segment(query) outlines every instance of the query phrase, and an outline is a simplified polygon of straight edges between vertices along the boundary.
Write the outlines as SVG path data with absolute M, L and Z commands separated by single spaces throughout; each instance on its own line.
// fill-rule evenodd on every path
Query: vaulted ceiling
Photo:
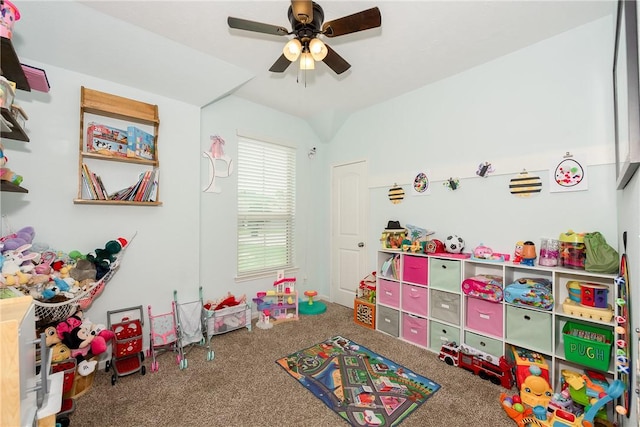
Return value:
M 313 71 L 300 71 L 294 63 L 282 74 L 267 71 L 280 55 L 289 36 L 276 36 L 232 29 L 227 26 L 227 17 L 231 16 L 290 28 L 287 11 L 290 1 L 61 1 L 17 1 L 22 17 L 15 25 L 14 42 L 21 56 L 202 106 L 231 94 L 307 120 L 322 140 L 329 140 L 352 112 L 392 98 L 479 65 L 584 24 L 615 13 L 617 3 L 613 0 L 587 1 L 503 1 L 348 1 L 320 0 L 326 22 L 376 6 L 382 13 L 382 27 L 324 40 L 352 66 L 340 76 L 320 62 Z

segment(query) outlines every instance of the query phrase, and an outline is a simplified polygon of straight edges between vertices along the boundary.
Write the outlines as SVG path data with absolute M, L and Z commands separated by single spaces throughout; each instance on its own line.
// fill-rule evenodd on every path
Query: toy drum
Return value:
M 14 22 L 20 19 L 20 14 L 18 10 L 15 5 L 8 0 L 4 0 L 4 2 L 0 3 L 0 36 L 10 39 L 12 38 L 12 31 L 14 24 Z
M 566 233 L 562 233 L 559 238 L 560 244 L 560 266 L 567 268 L 584 270 L 585 268 L 586 251 L 584 241 L 584 235 L 576 233 L 570 230 Z

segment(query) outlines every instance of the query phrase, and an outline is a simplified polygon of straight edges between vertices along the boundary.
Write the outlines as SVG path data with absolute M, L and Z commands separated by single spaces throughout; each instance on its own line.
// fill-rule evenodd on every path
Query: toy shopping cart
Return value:
M 111 311 L 107 311 L 108 328 L 115 333 L 111 362 L 107 362 L 107 372 L 110 368 L 114 368 L 111 380 L 113 386 L 116 382 L 118 377 L 129 375 L 140 371 L 141 375 L 145 375 L 146 371 L 145 367 L 142 363 L 144 359 L 144 354 L 142 350 L 143 340 L 143 332 L 142 327 L 144 322 L 142 305 L 123 309 Z M 116 324 L 113 321 L 114 317 L 118 319 Z
M 151 367 L 151 372 L 157 372 L 159 369 L 159 363 L 156 356 L 166 351 L 172 351 L 178 353 L 178 335 L 175 310 L 175 303 L 172 301 L 172 310 L 166 313 L 155 315 L 152 314 L 152 308 L 150 304 L 148 307 L 148 313 L 150 328 L 150 346 L 147 355 L 152 358 Z M 180 355 L 177 355 L 177 363 L 180 364 Z
M 207 340 L 204 339 L 202 322 L 203 310 L 202 292 L 200 291 L 198 300 L 182 303 L 178 303 L 177 292 L 174 289 L 174 302 L 178 334 L 178 343 L 179 361 L 180 369 L 184 369 L 188 367 L 187 355 L 188 351 L 196 345 L 206 346 L 210 350 Z M 208 360 L 212 360 L 212 356 L 207 355 Z

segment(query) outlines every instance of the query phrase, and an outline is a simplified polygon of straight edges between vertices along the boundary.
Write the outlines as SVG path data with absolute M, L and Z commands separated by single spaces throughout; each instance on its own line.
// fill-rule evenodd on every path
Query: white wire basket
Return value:
M 94 299 L 102 293 L 106 284 L 111 278 L 119 266 L 119 262 L 117 261 L 112 264 L 110 269 L 105 276 L 98 281 L 91 283 L 87 290 L 80 293 L 73 298 L 59 303 L 49 303 L 35 299 L 34 298 L 35 314 L 39 321 L 46 323 L 58 322 L 66 319 L 75 313 L 78 309 L 85 310 L 90 306 Z

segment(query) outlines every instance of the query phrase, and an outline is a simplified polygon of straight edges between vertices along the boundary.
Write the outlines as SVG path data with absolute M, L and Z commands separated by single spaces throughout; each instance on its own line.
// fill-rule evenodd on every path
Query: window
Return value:
M 295 149 L 281 145 L 240 137 L 238 147 L 238 166 L 237 170 L 238 186 L 238 235 L 237 274 L 239 278 L 259 275 L 293 267 L 294 262 L 295 200 Z

